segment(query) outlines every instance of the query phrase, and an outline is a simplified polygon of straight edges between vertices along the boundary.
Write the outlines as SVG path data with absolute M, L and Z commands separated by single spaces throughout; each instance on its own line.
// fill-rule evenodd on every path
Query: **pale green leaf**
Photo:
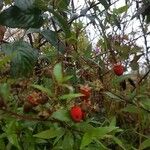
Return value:
M 57 63 L 54 67 L 53 72 L 55 78 L 58 83 L 62 83 L 63 79 L 62 67 L 61 63 Z

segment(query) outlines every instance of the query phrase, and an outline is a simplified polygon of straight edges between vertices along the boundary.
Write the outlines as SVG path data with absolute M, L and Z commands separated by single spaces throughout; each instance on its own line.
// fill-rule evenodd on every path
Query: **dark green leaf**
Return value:
M 3 25 L 13 28 L 38 28 L 42 26 L 43 22 L 43 18 L 41 16 L 41 11 L 39 9 L 35 8 L 30 10 L 24 11 L 23 11 L 17 7 L 15 6 L 11 6 L 0 13 L 0 24 Z
M 35 1 L 36 0 L 14 0 L 14 5 L 21 9 L 22 10 L 26 10 L 32 8 Z
M 9 56 L 13 56 L 12 60 L 11 61 L 11 67 L 10 69 L 11 73 L 13 76 L 14 77 L 27 76 L 32 70 L 34 66 L 36 61 L 37 61 L 37 51 L 34 49 L 27 43 L 23 41 L 17 41 L 17 42 L 10 44 L 3 44 L 2 46 L 2 50 L 5 54 Z
M 104 9 L 108 9 L 109 7 L 109 2 L 108 4 L 107 0 L 99 0 L 101 4 L 106 8 Z
M 65 33 L 65 34 L 68 39 L 71 35 L 70 28 L 66 19 L 65 19 L 57 12 L 52 9 L 49 9 L 49 11 L 53 14 L 57 21 L 58 21 L 59 25 Z

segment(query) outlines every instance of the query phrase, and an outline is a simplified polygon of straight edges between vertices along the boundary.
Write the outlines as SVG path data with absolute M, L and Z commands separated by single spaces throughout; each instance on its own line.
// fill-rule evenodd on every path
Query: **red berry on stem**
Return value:
M 80 122 L 81 121 L 83 117 L 83 113 L 81 107 L 77 106 L 73 106 L 70 111 L 71 118 L 76 122 Z
M 117 65 L 114 65 L 113 69 L 114 73 L 118 76 L 121 76 L 123 74 L 124 70 L 125 69 L 123 65 L 119 64 L 115 64 Z

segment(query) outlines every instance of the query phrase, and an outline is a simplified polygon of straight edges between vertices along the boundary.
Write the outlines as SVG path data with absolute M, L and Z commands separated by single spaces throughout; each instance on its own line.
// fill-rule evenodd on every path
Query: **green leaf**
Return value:
M 130 6 L 126 5 L 124 6 L 123 6 L 113 10 L 113 13 L 120 14 L 121 14 L 127 11 L 129 7 Z
M 27 43 L 23 41 L 19 41 L 9 44 L 3 44 L 2 47 L 2 51 L 8 56 L 13 56 L 12 60 L 11 61 L 11 66 L 10 71 L 12 76 L 17 78 L 18 77 L 26 76 L 30 74 L 37 60 L 37 51 L 34 49 Z
M 136 106 L 128 104 L 127 107 L 123 108 L 122 111 L 132 113 L 138 113 L 139 111 L 139 110 Z
M 42 32 L 41 30 L 41 34 L 46 38 L 46 41 L 47 39 L 49 43 L 50 42 L 53 46 L 57 48 L 58 46 L 57 47 L 58 43 L 57 33 L 51 30 L 43 30 Z
M 14 0 L 14 5 L 21 9 L 21 10 L 25 10 L 24 11 L 28 9 L 32 8 L 35 1 L 36 0 Z
M 126 149 L 124 146 L 124 145 L 121 140 L 114 136 L 110 137 L 115 141 L 115 143 L 119 145 L 123 150 L 127 150 Z
M 57 7 L 58 9 L 62 11 L 66 10 L 70 2 L 70 0 L 58 0 Z
M 53 72 L 55 78 L 58 83 L 62 83 L 63 80 L 62 67 L 61 63 L 57 63 L 54 67 Z
M 69 100 L 79 97 L 83 96 L 83 94 L 79 93 L 68 93 L 70 94 L 65 94 L 59 97 L 59 99 L 64 100 Z
M 81 147 L 81 149 L 90 144 L 93 140 L 98 139 L 102 139 L 103 138 L 109 133 L 119 128 L 115 127 L 109 126 L 111 127 L 103 127 L 95 128 L 90 130 L 85 133 L 82 139 L 80 149 Z
M 51 128 L 51 129 L 43 131 L 32 136 L 43 139 L 49 139 L 57 137 L 60 133 L 61 132 L 63 131 L 60 129 Z
M 139 149 L 142 150 L 148 148 L 150 148 L 150 138 L 147 139 L 141 143 L 141 144 Z
M 50 8 L 49 11 L 53 14 L 57 21 L 58 21 L 59 25 L 65 33 L 66 37 L 67 38 L 71 37 L 70 27 L 69 26 L 67 20 L 62 17 L 62 15 L 61 15 L 57 12 Z
M 116 117 L 113 117 L 111 120 L 109 127 L 110 126 L 116 126 Z
M 15 6 L 11 6 L 0 13 L 0 24 L 3 25 L 13 28 L 37 28 L 41 27 L 43 23 L 43 19 L 41 15 L 41 11 L 39 9 L 35 8 L 30 10 L 24 11 L 20 10 L 19 8 Z
M 51 117 L 57 119 L 61 121 L 71 121 L 69 114 L 70 113 L 66 110 L 62 109 L 58 110 L 57 111 L 53 113 Z
M 18 138 L 17 134 L 10 134 L 9 136 L 8 134 L 8 139 L 12 145 L 13 145 L 19 149 L 21 149 L 20 144 L 19 146 Z
M 105 94 L 111 98 L 116 100 L 117 101 L 121 101 L 123 100 L 114 94 L 110 92 L 104 92 Z
M 46 88 L 41 85 L 37 85 L 33 84 L 34 85 L 30 85 L 36 89 L 40 90 L 40 91 L 45 93 L 49 95 L 50 96 L 52 96 L 52 93 L 50 89 Z
M 63 149 L 65 150 L 69 149 L 67 150 L 73 150 L 74 140 L 73 134 L 72 133 L 68 131 L 65 135 L 63 141 Z
M 10 95 L 10 88 L 8 84 L 6 83 L 2 83 L 4 84 L 0 84 L 0 95 L 6 100 L 8 100 Z

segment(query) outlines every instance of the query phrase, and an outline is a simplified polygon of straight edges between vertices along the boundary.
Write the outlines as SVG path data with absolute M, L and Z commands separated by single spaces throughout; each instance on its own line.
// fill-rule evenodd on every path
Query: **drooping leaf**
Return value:
M 29 10 L 23 11 L 17 7 L 15 6 L 11 6 L 0 13 L 0 24 L 3 25 L 13 28 L 37 28 L 41 27 L 43 23 L 43 19 L 41 15 L 41 11 L 40 10 L 36 8 Z
M 14 77 L 27 76 L 32 70 L 34 66 L 36 61 L 37 61 L 37 51 L 34 49 L 27 43 L 23 41 L 19 41 L 9 44 L 3 44 L 2 47 L 2 51 L 7 55 L 12 57 L 13 55 L 12 61 L 11 59 L 11 64 L 10 71 L 12 76 Z

